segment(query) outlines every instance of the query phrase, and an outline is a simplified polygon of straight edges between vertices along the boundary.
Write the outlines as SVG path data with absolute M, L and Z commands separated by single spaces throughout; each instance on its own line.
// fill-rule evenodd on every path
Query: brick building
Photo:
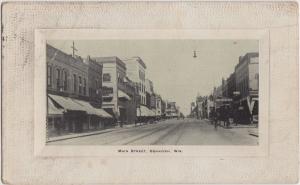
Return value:
M 238 100 L 235 102 L 240 105 L 239 109 L 241 109 L 243 113 L 243 117 L 245 117 L 249 119 L 243 121 L 247 122 L 251 122 L 253 118 L 254 115 L 258 115 L 258 101 L 259 79 L 259 54 L 257 53 L 248 53 L 243 56 L 239 57 L 239 62 L 236 66 L 235 68 L 236 82 L 236 90 L 239 94 L 238 95 Z
M 90 96 L 90 85 L 98 91 L 101 91 L 101 84 L 95 87 L 88 82 L 93 81 L 101 81 L 101 76 L 96 74 L 101 74 L 102 66 L 89 66 L 93 61 L 85 61 L 79 56 L 75 56 L 69 55 L 47 44 L 46 46 L 47 78 L 47 94 L 48 110 L 47 133 L 48 137 L 63 134 L 69 132 L 82 132 L 91 129 L 102 128 L 108 122 L 111 117 L 108 113 L 101 109 L 101 97 L 97 96 Z M 96 70 L 93 74 L 91 67 Z

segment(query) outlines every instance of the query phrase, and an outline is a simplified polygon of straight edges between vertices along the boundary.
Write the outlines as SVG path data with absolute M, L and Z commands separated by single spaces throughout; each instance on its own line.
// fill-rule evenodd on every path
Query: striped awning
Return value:
M 111 118 L 113 117 L 104 110 L 100 108 L 96 108 L 94 107 L 88 102 L 81 100 L 73 99 L 72 101 L 76 102 L 78 104 L 83 107 L 84 107 L 85 111 L 90 115 L 94 115 L 105 118 Z
M 72 98 L 66 97 L 61 96 L 57 95 L 48 94 L 49 97 L 62 107 L 67 111 L 86 111 L 84 107 L 80 105 L 73 101 L 72 102 Z
M 64 110 L 55 106 L 52 100 L 48 97 L 48 115 L 63 115 Z
M 105 118 L 112 118 L 112 116 L 104 110 L 100 108 L 96 108 L 92 106 L 89 102 L 68 97 L 65 97 L 57 95 L 51 95 L 49 94 L 50 99 L 54 101 L 62 107 L 63 107 L 63 110 L 68 111 L 83 111 L 90 115 L 94 115 Z
M 127 100 L 131 100 L 131 98 L 124 92 L 120 90 L 118 90 L 118 98 L 123 98 Z
M 140 108 L 137 108 L 137 116 L 140 117 L 138 116 L 143 117 L 151 117 L 155 116 L 155 112 L 151 110 L 145 106 L 142 106 L 141 104 Z

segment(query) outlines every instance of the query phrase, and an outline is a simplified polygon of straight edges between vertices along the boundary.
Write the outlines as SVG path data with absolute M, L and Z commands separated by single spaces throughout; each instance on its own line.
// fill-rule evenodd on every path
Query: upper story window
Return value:
M 121 82 L 121 78 L 120 73 L 117 73 L 117 76 L 118 82 Z
M 64 77 L 63 82 L 64 91 L 67 91 L 68 81 L 68 76 L 67 71 L 65 71 L 63 73 L 64 76 L 63 79 Z
M 141 92 L 141 83 L 138 84 L 139 92 Z
M 75 73 L 73 76 L 73 81 L 74 79 L 73 83 L 74 93 L 76 93 L 77 89 L 77 77 Z
M 82 80 L 81 76 L 77 77 L 79 78 L 79 94 L 83 93 L 82 92 Z
M 139 70 L 139 78 L 144 81 L 145 79 L 145 73 L 143 71 Z
M 103 76 L 103 82 L 110 82 L 111 80 L 111 75 L 108 73 L 104 73 Z
M 52 81 L 52 66 L 47 66 L 47 85 L 51 87 Z
M 57 90 L 60 90 L 60 79 L 61 81 L 60 69 L 57 69 L 56 72 L 56 84 Z
M 86 79 L 84 77 L 84 83 L 83 90 L 83 94 L 86 95 Z
M 99 83 L 97 79 L 95 81 L 95 94 L 97 94 L 98 93 Z

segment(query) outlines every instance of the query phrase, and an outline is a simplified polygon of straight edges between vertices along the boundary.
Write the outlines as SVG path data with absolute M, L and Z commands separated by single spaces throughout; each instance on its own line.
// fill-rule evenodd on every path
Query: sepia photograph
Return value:
M 46 40 L 47 82 L 47 110 L 46 139 L 47 145 L 259 145 L 259 41 L 252 39 L 245 40 L 219 39 L 110 39 L 106 40 Z

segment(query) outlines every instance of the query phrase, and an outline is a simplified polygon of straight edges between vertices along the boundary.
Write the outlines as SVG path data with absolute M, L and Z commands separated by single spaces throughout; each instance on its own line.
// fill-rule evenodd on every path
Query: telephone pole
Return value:
M 75 48 L 74 40 L 71 47 L 72 49 L 72 56 L 75 57 L 75 51 L 79 51 Z

